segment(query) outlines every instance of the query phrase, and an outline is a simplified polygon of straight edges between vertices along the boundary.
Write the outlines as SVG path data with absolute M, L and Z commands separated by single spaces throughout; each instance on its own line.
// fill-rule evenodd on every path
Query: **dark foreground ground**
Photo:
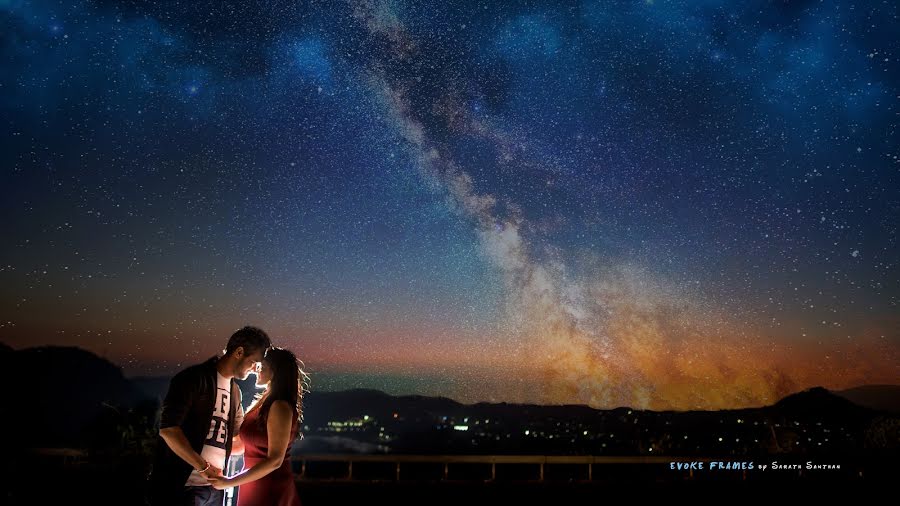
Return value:
M 739 501 L 752 500 L 771 501 L 796 500 L 808 505 L 821 501 L 828 503 L 838 494 L 859 499 L 890 494 L 895 488 L 884 482 L 788 482 L 763 484 L 747 482 L 685 482 L 629 483 L 631 482 L 577 484 L 543 483 L 390 483 L 303 483 L 298 486 L 303 506 L 368 504 L 373 505 L 442 505 L 495 504 L 499 505 L 594 504 L 618 500 L 637 501 L 657 500 L 671 503 L 685 499 L 695 501 Z M 141 501 L 133 494 L 133 490 L 111 484 L 86 488 L 65 486 L 51 477 L 48 482 L 17 497 L 6 496 L 0 503 L 10 505 L 53 505 L 80 504 L 141 505 Z
M 753 499 L 765 501 L 792 499 L 809 505 L 819 501 L 832 502 L 837 493 L 861 498 L 895 491 L 900 472 L 895 459 L 886 458 L 868 464 L 864 476 L 846 471 L 740 473 L 696 473 L 693 477 L 680 473 L 667 471 L 664 466 L 609 466 L 591 481 L 570 481 L 559 479 L 544 482 L 510 479 L 493 481 L 473 480 L 426 481 L 408 480 L 355 481 L 335 480 L 299 481 L 298 488 L 304 506 L 331 506 L 349 504 L 397 505 L 536 504 L 597 504 L 613 500 L 641 501 L 658 500 L 672 503 L 675 499 L 729 501 Z M 61 468 L 24 459 L 6 459 L 2 476 L 3 493 L 0 497 L 0 505 L 65 505 L 69 504 L 120 505 L 142 505 L 143 479 L 128 464 L 100 468 L 90 466 Z

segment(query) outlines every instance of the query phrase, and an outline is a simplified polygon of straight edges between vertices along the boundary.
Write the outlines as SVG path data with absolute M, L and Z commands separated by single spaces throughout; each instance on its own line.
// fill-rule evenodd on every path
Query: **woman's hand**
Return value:
M 233 479 L 222 476 L 217 477 L 209 478 L 208 477 L 208 481 L 212 487 L 218 490 L 224 490 L 233 487 L 232 480 Z

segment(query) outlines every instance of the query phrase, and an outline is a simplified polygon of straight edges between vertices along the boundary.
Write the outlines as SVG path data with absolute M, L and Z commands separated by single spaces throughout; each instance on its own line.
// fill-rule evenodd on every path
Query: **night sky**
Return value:
M 476 401 L 567 403 L 661 409 L 724 408 L 764 405 L 799 389 L 899 382 L 900 374 L 900 272 L 897 233 L 900 216 L 900 23 L 896 1 L 631 1 L 567 2 L 379 1 L 0 1 L 0 128 L 3 244 L 0 260 L 0 340 L 15 348 L 50 344 L 82 347 L 112 360 L 128 375 L 165 375 L 216 353 L 238 326 L 256 324 L 305 360 L 315 389 L 366 387 Z

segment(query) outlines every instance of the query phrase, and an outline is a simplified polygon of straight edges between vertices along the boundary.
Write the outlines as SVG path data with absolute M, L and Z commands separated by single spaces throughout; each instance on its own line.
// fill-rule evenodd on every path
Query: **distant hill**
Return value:
M 415 451 L 428 445 L 437 427 L 479 423 L 502 424 L 507 434 L 521 434 L 530 429 L 551 433 L 559 427 L 600 427 L 621 438 L 617 448 L 611 440 L 608 451 L 632 452 L 639 422 L 643 430 L 659 433 L 676 430 L 694 437 L 719 429 L 724 421 L 742 419 L 762 423 L 782 423 L 800 421 L 836 423 L 838 427 L 864 427 L 885 406 L 896 406 L 898 386 L 872 386 L 834 392 L 818 387 L 790 395 L 768 407 L 717 411 L 655 412 L 624 408 L 601 410 L 582 405 L 535 405 L 500 403 L 463 404 L 448 398 L 412 395 L 394 396 L 377 390 L 357 389 L 336 392 L 312 391 L 304 399 L 304 425 L 309 426 L 310 444 L 316 448 L 345 448 L 349 451 L 372 451 L 372 444 L 379 445 L 378 432 L 333 434 L 320 429 L 334 421 L 341 422 L 366 416 L 388 430 L 402 430 L 402 440 L 391 437 L 391 448 Z M 7 360 L 16 385 L 8 396 L 11 416 L 0 417 L 0 430 L 13 435 L 13 445 L 38 446 L 86 446 L 99 431 L 108 436 L 122 430 L 120 426 L 151 427 L 157 404 L 165 395 L 170 379 L 166 377 L 125 378 L 119 367 L 88 351 L 69 347 L 45 347 L 16 350 L 0 344 L 0 352 Z M 240 382 L 246 407 L 257 392 L 252 378 Z M 534 451 L 558 452 L 552 441 Z M 139 417 L 132 416 L 134 406 L 142 406 Z M 447 451 L 450 447 L 439 447 L 434 451 Z
M 309 416 L 324 416 L 333 419 L 341 419 L 362 412 L 383 418 L 391 418 L 395 412 L 402 414 L 415 412 L 458 411 L 463 405 L 450 399 L 442 397 L 428 397 L 415 395 L 407 396 L 392 396 L 377 390 L 361 389 L 354 389 L 340 392 L 310 392 L 305 399 L 305 409 Z
M 306 421 L 314 424 L 346 419 L 364 413 L 380 419 L 391 418 L 395 412 L 400 416 L 421 417 L 436 413 L 454 415 L 473 414 L 504 417 L 525 416 L 584 418 L 595 416 L 600 412 L 615 414 L 633 410 L 626 407 L 609 410 L 599 410 L 583 405 L 539 405 L 484 402 L 468 405 L 443 397 L 430 397 L 414 395 L 394 396 L 374 389 L 354 389 L 334 392 L 311 391 L 305 398 Z M 834 392 L 821 387 L 817 387 L 789 395 L 771 406 L 762 409 L 803 417 L 839 414 L 843 417 L 867 416 L 870 409 L 890 411 L 891 406 L 897 411 L 897 396 L 900 391 L 899 386 L 869 386 Z M 140 377 L 132 379 L 136 386 L 148 396 L 160 399 L 165 395 L 169 380 L 167 377 Z M 243 391 L 245 406 L 250 404 L 256 392 L 252 375 L 249 380 L 239 383 Z M 728 411 L 753 411 L 748 408 Z M 693 411 L 688 413 L 705 413 L 702 411 Z
M 900 413 L 900 385 L 867 385 L 839 391 L 833 391 L 833 393 L 861 406 L 864 406 L 872 409 L 894 413 Z
M 822 387 L 816 387 L 790 395 L 782 399 L 769 408 L 770 411 L 776 411 L 784 415 L 799 418 L 822 417 L 856 418 L 865 417 L 871 413 L 870 409 L 859 405 L 833 393 Z
M 95 423 L 106 417 L 110 419 L 120 416 L 122 412 L 146 399 L 145 395 L 123 376 L 121 369 L 108 361 L 80 348 L 50 346 L 7 351 L 10 377 L 16 384 L 8 396 L 10 409 L 2 418 L 4 434 L 15 435 L 14 443 L 29 446 L 50 446 L 75 445 L 83 442 Z

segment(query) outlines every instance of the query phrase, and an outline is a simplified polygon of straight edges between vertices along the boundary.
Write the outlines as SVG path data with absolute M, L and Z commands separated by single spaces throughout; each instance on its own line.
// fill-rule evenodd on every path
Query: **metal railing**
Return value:
M 698 461 L 709 462 L 723 459 L 712 458 L 653 456 L 562 456 L 540 455 L 420 455 L 398 454 L 306 454 L 290 456 L 297 481 L 372 481 L 354 474 L 354 464 L 391 464 L 393 469 L 390 479 L 399 481 L 404 478 L 403 467 L 409 468 L 419 464 L 442 466 L 438 479 L 449 481 L 451 466 L 458 467 L 477 465 L 490 465 L 490 481 L 496 480 L 498 466 L 521 465 L 536 465 L 538 469 L 536 481 L 545 481 L 547 466 L 562 465 L 586 466 L 586 481 L 594 480 L 595 466 L 652 464 L 663 465 L 673 462 L 683 462 Z M 78 467 L 90 462 L 92 457 L 83 449 L 51 449 L 41 448 L 30 450 L 31 455 L 57 461 L 64 468 Z M 311 463 L 346 463 L 346 472 L 326 477 L 314 477 L 307 472 Z M 240 458 L 232 458 L 227 466 L 226 474 L 231 475 L 237 473 L 243 465 Z M 462 481 L 485 481 L 477 478 L 468 478 Z M 693 472 L 689 470 L 689 476 L 693 476 Z
M 632 466 L 648 465 L 652 468 L 641 470 L 673 478 L 681 477 L 694 478 L 696 474 L 691 468 L 677 472 L 669 472 L 671 463 L 729 461 L 735 457 L 615 456 L 492 455 L 439 455 L 381 454 L 300 454 L 291 456 L 291 463 L 297 482 L 350 482 L 419 481 L 489 482 L 498 480 L 498 468 L 505 466 L 527 465 L 536 466 L 536 473 L 530 478 L 513 478 L 514 481 L 537 481 L 553 480 L 561 474 L 569 481 L 589 482 L 614 477 L 625 466 L 630 473 Z M 28 451 L 28 455 L 47 463 L 51 462 L 63 469 L 89 468 L 99 457 L 81 449 L 62 448 L 58 449 L 35 448 Z M 557 473 L 548 478 L 547 471 L 555 466 L 584 467 L 578 472 Z M 232 458 L 225 473 L 231 475 L 240 471 L 243 459 Z M 309 473 L 310 466 L 331 463 L 331 473 Z M 863 478 L 865 467 L 855 463 L 847 467 L 856 477 Z M 779 475 L 794 474 L 800 476 L 808 474 L 799 469 L 792 472 L 779 471 Z M 377 472 L 363 467 L 370 464 L 382 467 Z M 421 465 L 432 467 L 428 473 L 422 473 Z M 747 480 L 747 471 L 743 471 L 737 476 Z M 597 472 L 596 466 L 609 467 Z M 482 466 L 477 473 L 472 468 Z M 487 465 L 490 469 L 489 473 L 485 472 Z M 233 492 L 228 491 L 229 500 Z
M 449 480 L 450 466 L 479 464 L 490 465 L 490 481 L 497 480 L 497 466 L 510 465 L 537 465 L 539 470 L 537 481 L 544 481 L 546 476 L 546 467 L 553 465 L 567 465 L 586 466 L 586 481 L 593 481 L 595 465 L 625 465 L 656 464 L 663 465 L 673 462 L 682 462 L 699 461 L 710 462 L 722 459 L 712 458 L 649 456 L 558 456 L 536 455 L 411 455 L 395 454 L 375 455 L 353 454 L 312 454 L 292 456 L 297 481 L 337 480 L 354 481 L 354 463 L 370 463 L 393 464 L 394 468 L 393 480 L 399 481 L 403 478 L 402 465 L 435 464 L 444 466 L 440 480 Z M 324 478 L 310 477 L 307 472 L 310 463 L 315 462 L 347 463 L 347 473 L 341 476 Z M 693 471 L 688 470 L 689 476 L 693 476 Z

